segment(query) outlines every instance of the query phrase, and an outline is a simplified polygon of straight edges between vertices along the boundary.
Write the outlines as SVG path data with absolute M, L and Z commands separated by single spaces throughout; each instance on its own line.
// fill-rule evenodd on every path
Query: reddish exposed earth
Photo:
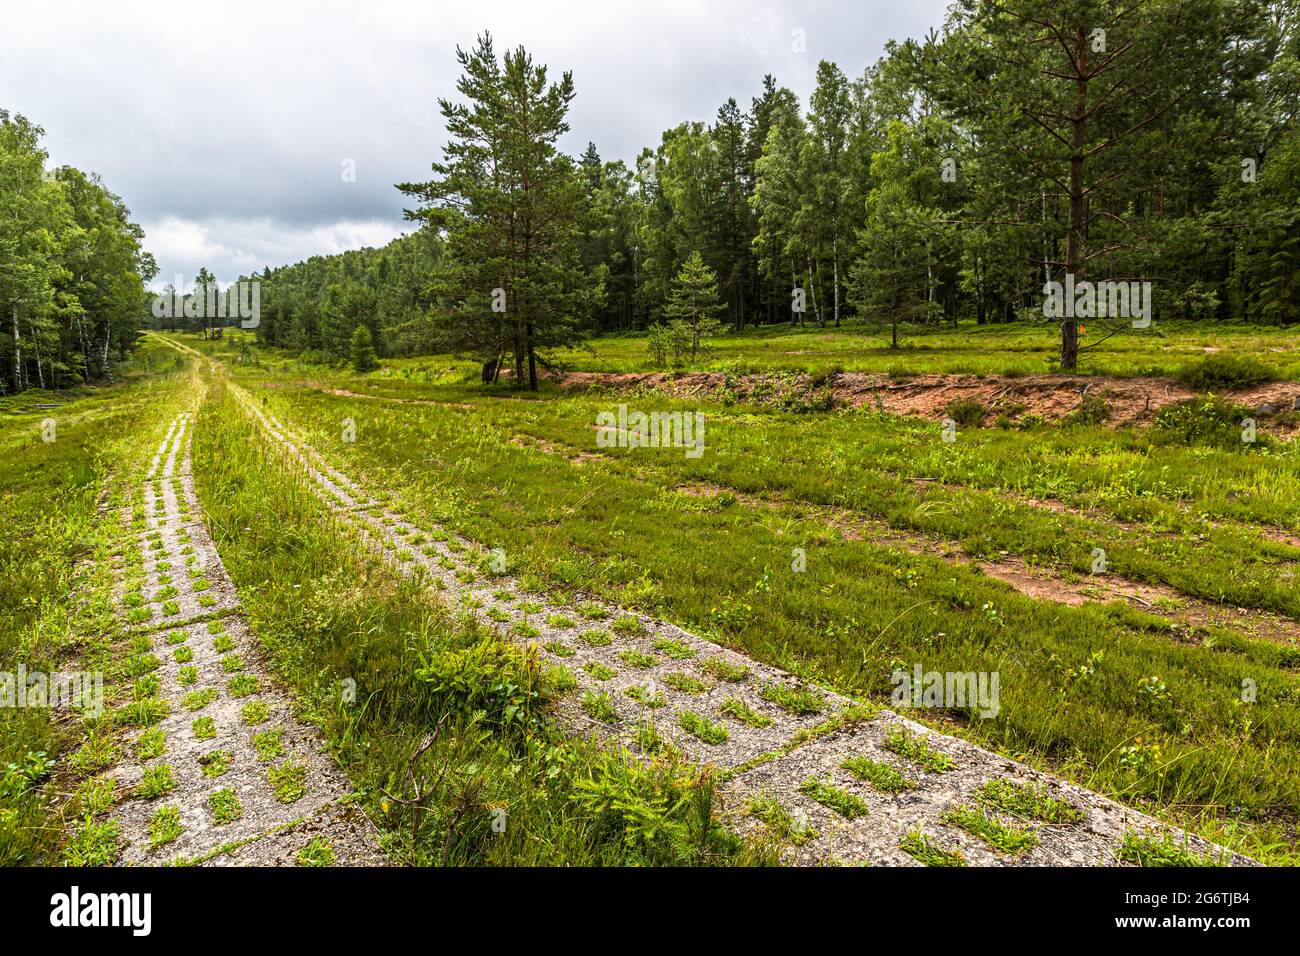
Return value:
M 925 374 L 900 380 L 881 373 L 840 373 L 823 383 L 813 383 L 808 376 L 752 375 L 730 378 L 730 392 L 741 398 L 784 388 L 786 393 L 820 393 L 828 391 L 835 407 L 872 406 L 893 414 L 939 419 L 953 399 L 975 399 L 985 406 L 987 423 L 1002 412 L 1014 420 L 1031 413 L 1051 422 L 1074 412 L 1086 396 L 1102 398 L 1110 408 L 1112 425 L 1150 424 L 1160 407 L 1195 397 L 1196 393 L 1172 379 L 1145 377 L 1128 378 L 1050 374 L 1017 377 Z M 572 372 L 554 380 L 563 387 L 577 389 L 653 390 L 680 397 L 711 396 L 728 388 L 728 377 L 722 372 L 682 373 L 612 373 Z M 1232 392 L 1226 397 L 1264 417 L 1300 411 L 1300 382 L 1275 382 Z M 1293 434 L 1300 430 L 1296 422 L 1281 420 L 1266 429 L 1275 433 Z

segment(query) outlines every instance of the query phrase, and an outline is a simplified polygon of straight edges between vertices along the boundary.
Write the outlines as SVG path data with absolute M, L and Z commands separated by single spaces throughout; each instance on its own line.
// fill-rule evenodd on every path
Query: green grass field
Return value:
M 995 718 L 982 719 L 972 707 L 911 712 L 917 719 L 1105 794 L 1272 864 L 1294 864 L 1300 771 L 1300 503 L 1300 456 L 1295 439 L 1240 446 L 1151 429 L 1062 421 L 1021 428 L 963 427 L 958 441 L 946 443 L 934 422 L 861 408 L 791 411 L 726 395 L 671 397 L 648 390 L 562 390 L 548 384 L 534 395 L 478 384 L 473 364 L 447 356 L 389 362 L 365 376 L 242 345 L 235 332 L 219 343 L 172 335 L 211 364 L 148 338 L 118 386 L 63 395 L 25 395 L 0 409 L 4 522 L 0 651 L 44 667 L 103 666 L 113 694 L 125 687 L 109 591 L 119 546 L 100 511 L 129 505 L 117 480 L 143 467 L 178 409 L 195 406 L 194 472 L 205 519 L 274 669 L 341 763 L 393 861 L 418 864 L 754 863 L 775 860 L 772 847 L 727 839 L 715 825 L 708 776 L 670 761 L 645 769 L 598 745 L 558 735 L 545 718 L 553 678 L 363 550 L 258 434 L 227 386 L 232 382 L 364 486 L 383 490 L 410 515 L 457 532 L 486 549 L 499 548 L 523 586 L 571 607 L 594 595 L 662 617 L 755 658 L 863 700 L 888 705 L 894 669 L 999 673 L 1002 699 Z M 83 742 L 122 739 L 113 717 L 66 722 L 41 711 L 3 710 L 0 859 L 13 864 L 78 859 L 66 836 L 94 780 Z M 600 447 L 595 422 L 621 403 L 640 410 L 703 414 L 703 450 Z M 1045 600 L 991 573 L 997 563 L 1015 561 L 1046 582 L 1077 590 L 1097 581 L 1096 549 L 1105 550 L 1104 577 L 1163 589 L 1160 602 Z M 422 810 L 400 803 L 411 753 L 439 726 L 420 768 L 445 782 Z M 761 366 L 790 335 L 735 341 L 733 361 Z M 932 336 L 931 367 L 955 371 L 974 348 Z M 651 831 L 612 808 L 654 792 Z M 502 808 L 512 822 L 507 839 L 490 838 L 476 809 Z M 369 689 L 359 708 L 341 707 L 333 690 L 346 677 Z M 1199 338 L 1174 336 L 1160 361 L 1178 363 L 1197 353 Z M 636 339 L 596 342 L 633 367 Z M 1268 335 L 1243 335 L 1232 348 L 1255 355 Z M 1015 369 L 1013 353 L 989 355 L 986 368 Z M 42 441 L 43 415 L 57 415 L 58 440 Z M 1187 618 L 1187 610 L 1210 607 L 1227 612 L 1211 620 Z M 817 353 L 793 369 L 810 371 L 831 357 Z M 852 332 L 824 350 L 853 352 Z M 1137 371 L 1148 359 L 1116 355 Z
M 961 374 L 1042 374 L 1053 370 L 1059 353 L 1059 332 L 1052 322 L 1037 324 L 1014 323 L 980 326 L 971 323 L 941 330 L 921 326 L 901 328 L 898 349 L 892 349 L 887 326 L 848 326 L 840 330 L 810 326 L 766 326 L 714 339 L 712 356 L 698 367 L 711 371 L 734 365 L 747 370 L 798 370 L 818 373 L 832 367 L 843 371 Z M 1081 338 L 1081 374 L 1120 376 L 1170 375 L 1213 350 L 1256 355 L 1274 368 L 1281 379 L 1300 380 L 1300 332 L 1254 326 L 1164 322 L 1143 330 L 1125 330 L 1111 336 L 1101 327 L 1086 328 Z M 578 371 L 634 372 L 654 370 L 643 334 L 594 338 L 583 348 L 559 352 L 555 358 L 566 367 Z
M 649 767 L 629 762 L 620 750 L 563 735 L 545 717 L 552 679 L 536 660 L 440 602 L 424 586 L 397 577 L 364 549 L 257 437 L 217 375 L 197 376 L 198 364 L 155 339 L 145 341 L 122 384 L 68 395 L 29 393 L 7 404 L 0 422 L 4 467 L 0 514 L 8 532 L 0 546 L 0 660 L 49 673 L 79 669 L 104 673 L 106 710 L 96 717 L 45 708 L 0 708 L 0 864 L 103 865 L 117 860 L 111 813 L 126 796 L 99 772 L 142 743 L 132 743 L 139 639 L 125 634 L 116 610 L 122 580 L 144 582 L 139 556 L 121 532 L 120 509 L 139 509 L 129 478 L 141 473 L 179 409 L 198 402 L 194 467 L 207 521 L 280 682 L 291 691 L 305 719 L 319 727 L 380 834 L 389 861 L 409 865 L 717 865 L 774 863 L 775 849 L 760 841 L 740 841 L 719 827 L 710 775 L 670 753 Z M 358 707 L 341 706 L 336 687 L 346 677 L 367 689 Z M 438 780 L 413 804 L 408 774 Z M 43 440 L 41 422 L 57 415 L 54 441 Z M 496 813 L 510 824 L 498 831 L 489 824 Z
M 472 366 L 445 358 L 398 361 L 363 376 L 257 350 L 255 362 L 239 364 L 235 342 L 203 343 L 183 337 L 216 357 L 254 397 L 347 472 L 394 493 L 410 509 L 508 555 L 510 568 L 532 587 L 563 596 L 597 593 L 662 616 L 753 656 L 861 697 L 887 702 L 894 667 L 1000 672 L 1003 704 L 995 720 L 949 710 L 920 718 L 1174 821 L 1270 862 L 1294 861 L 1296 796 L 1300 791 L 1300 645 L 1293 637 L 1264 639 L 1244 624 L 1180 625 L 1160 608 L 1120 602 L 1069 605 L 1030 597 L 980 571 L 979 560 L 1015 556 L 1050 579 L 1086 581 L 1096 547 L 1105 549 L 1108 575 L 1165 586 L 1192 599 L 1297 618 L 1300 459 L 1295 441 L 1240 448 L 1190 444 L 1153 431 L 1068 423 L 1023 429 L 964 429 L 959 443 L 943 443 L 934 423 L 859 410 L 799 414 L 746 403 L 546 389 L 534 397 L 474 384 Z M 596 415 L 622 402 L 644 410 L 702 411 L 706 422 L 705 454 L 695 459 L 674 448 L 602 449 L 594 441 Z M 1114 369 L 1171 371 L 1220 337 L 1175 335 L 1157 351 L 1114 355 Z M 982 349 L 935 335 L 921 365 L 954 372 Z M 806 334 L 736 341 L 734 360 L 762 365 L 775 350 Z M 799 361 L 809 370 L 823 360 L 854 367 L 852 334 Z M 1231 348 L 1288 368 L 1260 343 L 1286 339 L 1242 330 Z M 909 551 L 871 528 L 949 545 L 948 556 Z M 633 365 L 637 341 L 605 339 L 595 349 Z M 983 357 L 985 371 L 1015 369 L 1014 352 Z M 806 554 L 806 572 L 791 570 L 797 548 Z M 355 423 L 355 442 L 342 440 L 347 419 Z M 1028 341 L 1033 329 L 1002 334 Z

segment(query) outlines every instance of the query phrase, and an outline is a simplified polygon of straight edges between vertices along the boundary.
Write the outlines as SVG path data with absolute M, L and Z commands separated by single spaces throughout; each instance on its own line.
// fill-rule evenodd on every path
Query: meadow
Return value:
M 984 324 L 963 321 L 958 327 L 901 326 L 898 349 L 890 347 L 890 327 L 876 323 L 846 323 L 842 328 L 785 324 L 756 327 L 718 339 L 707 361 L 696 366 L 705 370 L 789 370 L 820 374 L 832 368 L 839 371 L 919 374 L 1022 375 L 1047 373 L 1058 369 L 1059 331 L 1053 322 Z M 1095 326 L 1082 329 L 1079 374 L 1103 376 L 1174 375 L 1203 356 L 1218 351 L 1255 355 L 1273 368 L 1280 379 L 1300 380 L 1300 332 L 1242 324 L 1194 322 L 1163 322 L 1143 330 Z M 627 373 L 658 370 L 648 353 L 644 334 L 608 335 L 588 340 L 582 347 L 557 351 L 552 361 L 574 371 Z
M 120 547 L 106 518 L 125 502 L 115 476 L 138 465 L 161 436 L 156 416 L 164 416 L 179 403 L 188 363 L 174 353 L 158 347 L 141 350 L 123 370 L 117 387 L 58 393 L 28 392 L 0 404 L 0 589 L 0 662 L 23 662 L 30 671 L 101 670 L 107 673 L 108 693 L 123 678 L 115 647 L 120 635 L 112 613 L 113 561 Z M 59 760 L 72 754 L 99 722 L 58 720 L 46 709 L 0 708 L 0 860 L 7 864 L 47 864 L 58 859 L 66 826 L 75 820 L 76 806 L 67 802 L 76 776 Z M 56 430 L 44 433 L 42 421 L 56 415 Z
M 116 81 L 139 31 L 121 18 L 76 17 L 89 46 L 38 16 L 14 32 L 60 83 L 17 83 L 0 123 L 0 867 L 264 867 L 285 879 L 290 867 L 877 867 L 1083 868 L 1300 866 L 1300 6 L 1283 0 L 942 0 L 882 19 L 854 9 L 783 10 L 779 0 L 761 8 L 582 10 L 578 27 L 545 11 L 440 10 L 434 30 L 413 7 L 380 19 L 289 10 L 270 30 L 242 30 L 241 82 L 225 82 L 183 43 L 161 94 Z M 246 122 L 234 152 L 173 136 L 162 151 L 150 125 L 195 102 Z M 257 69 L 283 72 L 320 47 L 349 70 L 296 70 L 312 83 L 258 82 Z M 348 885 L 353 908 L 411 914 L 398 893 L 369 904 L 364 880 Z M 131 123 L 85 122 L 85 90 Z M 1127 924 L 1110 898 L 1073 923 Z M 1241 910 L 1160 925 L 1251 925 Z M 895 897 L 924 907 L 934 896 L 890 875 Z M 1196 906 L 1237 906 L 1237 882 Z M 672 84 L 637 68 L 674 63 Z
M 177 410 L 194 408 L 194 476 L 203 515 L 276 676 L 323 735 L 393 861 L 414 864 L 774 863 L 780 844 L 727 836 L 709 772 L 670 756 L 645 766 L 600 742 L 561 734 L 547 715 L 565 691 L 539 661 L 494 638 L 480 617 L 391 572 L 305 487 L 298 469 L 262 440 L 232 392 L 239 390 L 400 512 L 499 553 L 522 586 L 554 605 L 580 609 L 593 597 L 646 613 L 858 700 L 889 706 L 895 670 L 999 673 L 1001 704 L 991 718 L 972 706 L 908 711 L 909 716 L 1125 803 L 1270 864 L 1294 864 L 1300 771 L 1300 513 L 1297 441 L 1225 442 L 1215 433 L 1067 418 L 1008 427 L 964 425 L 946 442 L 939 422 L 864 406 L 823 408 L 737 388 L 683 397 L 645 382 L 578 387 L 549 380 L 537 394 L 481 384 L 475 364 L 449 355 L 387 361 L 368 374 L 254 346 L 233 329 L 219 342 L 187 335 L 149 336 L 116 386 L 10 398 L 0 414 L 5 524 L 0 649 L 34 668 L 101 667 L 108 676 L 109 714 L 70 722 L 39 711 L 5 710 L 2 856 L 7 862 L 108 861 L 112 854 L 82 841 L 113 804 L 93 801 L 99 766 L 130 747 L 131 641 L 115 614 L 115 579 L 139 573 L 108 515 L 133 507 L 132 482 Z M 594 423 L 617 407 L 703 415 L 703 455 L 672 447 L 602 447 Z M 1254 332 L 1229 354 L 1270 357 L 1284 338 Z M 761 365 L 770 353 L 741 337 L 724 345 L 737 362 Z M 513 820 L 507 839 L 489 838 L 480 811 L 497 807 Z M 368 688 L 361 707 L 341 706 L 334 688 L 346 676 Z M 402 802 L 411 773 L 440 781 L 417 805 Z M 1193 362 L 1199 339 L 1173 335 L 1166 355 Z M 949 353 L 934 337 L 935 368 L 956 369 L 969 342 Z M 597 339 L 591 347 L 636 353 L 637 339 Z M 1015 353 L 987 355 L 988 367 L 1014 372 Z M 57 415 L 57 441 L 42 440 L 42 415 Z M 812 356 L 790 374 L 823 376 Z
M 224 385 L 225 377 L 155 339 L 145 341 L 119 384 L 66 393 L 28 393 L 6 404 L 0 426 L 5 465 L 0 506 L 7 530 L 0 562 L 0 662 L 22 662 L 29 672 L 94 671 L 104 674 L 104 711 L 1 707 L 0 863 L 7 865 L 108 865 L 119 861 L 118 809 L 156 794 L 121 785 L 113 770 L 131 755 L 156 759 L 168 745 L 155 724 L 168 707 L 159 694 L 149 629 L 134 628 L 132 591 L 143 590 L 145 575 L 129 529 L 143 529 L 138 478 L 177 411 L 195 408 L 195 473 L 208 524 L 279 684 L 290 690 L 301 717 L 319 729 L 334 761 L 345 767 L 357 800 L 376 826 L 385 859 L 404 865 L 753 865 L 777 861 L 774 843 L 739 840 L 720 826 L 710 774 L 670 752 L 649 766 L 628 761 L 619 749 L 561 734 L 545 714 L 556 693 L 539 662 L 436 598 L 426 586 L 393 575 L 305 489 L 300 475 L 260 441 Z M 336 687 L 344 676 L 368 689 L 359 707 L 343 706 Z M 42 416 L 58 415 L 53 441 L 42 438 Z M 220 641 L 224 616 L 201 617 Z M 489 825 L 495 812 L 511 823 L 498 833 Z M 212 855 L 237 851 L 230 843 Z
M 594 593 L 656 614 L 758 659 L 864 699 L 887 701 L 892 670 L 920 663 L 930 671 L 1000 671 L 1003 707 L 992 721 L 959 710 L 922 714 L 921 719 L 1174 821 L 1273 863 L 1294 859 L 1298 760 L 1296 600 L 1298 458 L 1294 440 L 1243 447 L 1187 440 L 1185 435 L 1075 421 L 1020 428 L 963 428 L 957 442 L 943 442 L 937 423 L 860 409 L 791 412 L 759 402 L 548 386 L 535 396 L 477 384 L 474 367 L 449 357 L 394 361 L 369 374 L 300 362 L 284 354 L 180 337 L 216 357 L 237 383 L 346 471 L 392 493 L 411 511 L 507 554 L 511 570 L 530 586 L 572 603 Z M 594 440 L 596 415 L 621 403 L 642 409 L 701 411 L 707 423 L 706 454 L 694 459 L 673 448 L 600 448 Z M 1105 551 L 1105 576 L 1161 586 L 1173 595 L 1158 602 L 1043 600 L 985 573 L 982 565 L 1017 559 L 1041 579 L 1088 586 L 1099 547 Z M 1255 331 L 1235 344 L 1268 357 L 1287 340 Z M 1197 337 L 1173 336 L 1167 354 L 1186 362 L 1200 348 Z M 1181 613 L 1190 602 L 1226 608 L 1223 618 L 1190 621 Z M 743 361 L 763 362 L 761 351 L 733 342 Z M 936 367 L 954 368 L 965 359 L 939 350 Z M 1254 612 L 1273 614 L 1282 628 L 1258 628 Z M 612 340 L 631 354 L 636 340 Z M 1017 358 L 994 355 L 988 368 Z M 807 568 L 791 570 L 801 552 Z

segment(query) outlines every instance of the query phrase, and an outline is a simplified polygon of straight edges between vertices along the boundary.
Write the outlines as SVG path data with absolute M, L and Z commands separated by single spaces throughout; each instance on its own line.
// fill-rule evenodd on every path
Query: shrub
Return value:
M 981 424 L 985 415 L 985 407 L 978 399 L 970 398 L 959 398 L 951 400 L 944 408 L 945 415 L 960 425 L 968 427 L 975 427 Z
M 467 716 L 481 710 L 488 725 L 501 729 L 530 726 L 538 717 L 541 701 L 539 689 L 541 674 L 535 651 L 488 638 L 466 648 L 441 650 L 423 657 L 415 676 L 426 684 L 438 709 Z
M 1166 406 L 1160 410 L 1155 419 L 1156 437 L 1165 442 L 1226 448 L 1243 447 L 1241 421 L 1251 414 L 1249 410 L 1211 395 L 1203 399 L 1192 399 Z
M 319 349 L 306 349 L 298 357 L 298 361 L 308 364 L 321 365 L 337 367 L 342 364 L 338 358 L 326 351 Z
M 353 368 L 360 373 L 370 371 L 378 367 L 378 362 L 370 330 L 365 325 L 358 325 L 351 338 L 350 347 L 350 355 Z
M 808 385 L 810 389 L 817 389 L 830 387 L 834 385 L 837 378 L 845 371 L 842 364 L 836 363 L 829 366 L 818 368 L 812 371 L 809 376 Z
M 686 320 L 674 319 L 666 323 L 655 323 L 648 328 L 648 347 L 656 365 L 662 367 L 681 368 L 689 362 L 707 358 L 713 349 L 706 340 L 720 335 L 722 325 L 715 319 L 700 319 L 698 333 Z
M 709 770 L 700 770 L 672 754 L 645 765 L 623 759 L 618 753 L 602 754 L 593 764 L 587 777 L 575 780 L 576 800 L 600 841 L 620 844 L 627 850 L 629 863 L 656 866 L 708 862 L 734 848 L 734 838 L 728 835 L 715 815 L 714 782 Z
M 1246 388 L 1273 380 L 1276 376 L 1272 368 L 1253 356 L 1241 356 L 1226 354 L 1212 354 L 1197 362 L 1181 367 L 1177 374 L 1178 380 L 1187 387 L 1197 392 L 1230 391 Z
M 1109 420 L 1112 415 L 1111 407 L 1101 396 L 1084 396 L 1079 405 L 1068 417 L 1069 422 L 1085 425 L 1100 425 Z

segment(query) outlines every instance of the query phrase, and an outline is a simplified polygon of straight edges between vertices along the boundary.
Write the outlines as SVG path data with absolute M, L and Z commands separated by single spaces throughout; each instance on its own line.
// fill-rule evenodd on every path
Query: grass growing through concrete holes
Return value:
M 890 765 L 863 757 L 855 757 L 842 762 L 841 767 L 860 779 L 870 784 L 876 789 L 885 793 L 898 793 L 915 787 L 915 782 Z
M 227 688 L 231 697 L 237 699 L 249 696 L 257 692 L 261 683 L 255 675 L 241 673 L 231 679 L 228 683 Z
M 824 698 L 814 690 L 793 688 L 781 683 L 771 683 L 760 689 L 760 695 L 763 699 L 780 707 L 793 715 L 810 715 L 820 713 L 824 705 Z
M 1025 852 L 1037 845 L 1038 840 L 1035 834 L 1022 828 L 1008 825 L 979 808 L 963 805 L 946 810 L 941 819 L 947 824 L 959 827 L 974 835 L 1001 853 L 1015 855 Z
M 799 792 L 828 808 L 846 819 L 854 819 L 868 815 L 868 805 L 858 797 L 836 786 L 828 780 L 823 780 L 810 776 L 799 788 Z
M 259 761 L 266 762 L 276 759 L 284 754 L 283 741 L 283 730 L 278 728 L 257 732 L 252 735 L 251 741 L 254 747 Z
M 590 661 L 583 665 L 583 669 L 594 679 L 598 681 L 604 681 L 609 680 L 617 676 L 617 672 L 613 669 L 606 666 L 596 661 Z
M 151 727 L 141 732 L 134 747 L 134 754 L 137 760 L 145 761 L 162 755 L 166 748 L 166 740 L 165 735 L 161 728 Z
M 670 638 L 658 638 L 653 643 L 653 647 L 669 658 L 675 660 L 682 660 L 694 658 L 696 654 L 695 650 L 681 642 Z
M 234 758 L 231 752 L 223 750 L 216 750 L 199 757 L 199 762 L 202 768 L 203 777 L 214 779 L 222 776 L 229 770 Z
M 840 538 L 820 523 L 778 503 L 783 535 L 756 508 L 646 493 L 698 479 L 749 494 L 774 492 L 817 505 L 846 504 L 901 528 L 941 534 L 985 555 L 1005 550 L 1087 571 L 1093 544 L 1104 543 L 1112 570 L 1229 601 L 1296 612 L 1300 599 L 1275 569 L 1295 551 L 1233 527 L 1209 528 L 1201 516 L 1300 528 L 1295 456 L 1178 446 L 1152 434 L 1076 425 L 1004 431 L 966 429 L 958 446 L 943 446 L 933 423 L 864 415 L 785 415 L 747 406 L 707 406 L 711 452 L 702 459 L 603 452 L 600 473 L 500 441 L 485 451 L 482 436 L 524 430 L 590 451 L 590 423 L 603 398 L 549 393 L 536 402 L 469 401 L 473 410 L 408 409 L 284 388 L 267 396 L 278 416 L 327 436 L 326 424 L 363 407 L 376 425 L 365 448 L 322 439 L 317 446 L 404 492 L 423 512 L 478 540 L 498 540 L 522 519 L 542 521 L 558 499 L 576 503 L 562 529 L 521 546 L 521 558 L 553 587 L 585 588 L 642 606 L 669 610 L 675 620 L 698 629 L 719 628 L 723 639 L 770 661 L 859 693 L 885 696 L 892 661 L 917 659 L 938 632 L 947 635 L 937 669 L 1001 671 L 1004 690 L 999 718 L 956 726 L 962 735 L 1031 759 L 1142 808 L 1207 807 L 1206 811 L 1172 811 L 1203 831 L 1267 859 L 1288 858 L 1288 824 L 1274 821 L 1300 778 L 1300 757 L 1288 743 L 1297 733 L 1294 677 L 1277 653 L 1240 638 L 1212 652 L 1171 639 L 1169 629 L 1132 612 L 1034 602 L 959 566 Z M 755 594 L 750 568 L 779 567 L 791 544 L 808 542 L 818 557 L 798 584 Z M 1005 500 L 1002 490 L 1037 497 L 1072 496 L 1141 527 L 1129 533 L 1106 520 L 1058 514 Z M 1231 705 L 1245 675 L 1268 687 L 1270 705 L 1253 710 L 1248 729 Z M 1131 689 L 1154 668 L 1172 691 L 1169 711 L 1154 714 Z M 1158 765 L 1121 761 L 1120 748 L 1140 733 L 1161 742 L 1165 757 Z M 1102 646 L 1108 651 L 1102 678 L 1085 687 L 1063 677 Z M 614 501 L 626 532 L 616 543 L 601 534 Z M 494 484 L 505 471 L 517 477 L 507 499 Z M 982 619 L 984 605 L 996 606 L 1000 623 Z M 691 590 L 696 580 L 711 581 L 709 597 Z M 906 480 L 915 474 L 940 479 L 920 487 Z M 416 469 L 429 456 L 446 471 Z M 714 595 L 735 597 L 728 611 Z M 900 567 L 911 583 L 898 588 Z
M 246 611 L 278 674 L 292 687 L 306 715 L 322 728 L 383 835 L 383 847 L 399 861 L 423 864 L 681 864 L 774 861 L 774 850 L 730 837 L 719 823 L 711 775 L 668 754 L 645 766 L 616 748 L 563 736 L 547 720 L 549 680 L 536 656 L 503 642 L 472 622 L 456 618 L 421 589 L 399 578 L 364 551 L 259 441 L 231 399 L 218 388 L 196 422 L 194 445 L 196 481 L 223 558 L 244 599 Z M 421 809 L 405 806 L 387 796 L 409 798 L 403 787 L 408 768 L 421 779 L 444 781 Z M 357 703 L 340 702 L 336 683 L 347 676 L 358 681 Z M 504 833 L 493 833 L 488 805 L 506 807 L 508 823 Z M 437 727 L 434 742 L 411 767 L 412 753 Z M 585 701 L 604 699 L 596 711 L 609 718 L 612 699 L 589 694 Z
M 150 818 L 148 828 L 151 847 L 155 848 L 174 841 L 182 834 L 183 828 L 180 819 L 180 811 L 179 807 L 168 805 L 159 807 Z
M 724 700 L 719 709 L 722 714 L 733 718 L 748 726 L 755 728 L 762 728 L 772 725 L 773 719 L 755 710 L 739 698 L 729 697 Z
M 764 796 L 750 798 L 745 807 L 744 811 L 762 821 L 775 836 L 794 845 L 803 845 L 817 838 L 819 833 L 804 820 L 794 816 L 775 798 Z
M 299 867 L 329 867 L 334 865 L 334 855 L 331 841 L 326 837 L 315 837 L 302 847 L 295 856 L 295 861 Z
M 134 792 L 134 796 L 143 799 L 151 799 L 165 795 L 175 789 L 176 785 L 171 768 L 167 763 L 153 765 L 145 769 L 141 780 Z
M 1016 817 L 1051 824 L 1067 824 L 1083 820 L 1084 813 L 1065 800 L 1050 796 L 1044 787 L 1002 779 L 994 779 L 986 782 L 975 793 L 976 800 Z
M 930 773 L 941 773 L 950 770 L 954 765 L 951 757 L 938 751 L 926 742 L 925 737 L 914 733 L 901 725 L 890 729 L 886 736 L 885 747 L 894 753 L 918 765 Z
M 644 652 L 629 649 L 619 653 L 618 658 L 629 666 L 640 669 L 644 669 L 652 667 L 659 663 L 658 659 L 651 655 Z
M 642 706 L 653 709 L 657 709 L 666 706 L 667 698 L 649 686 L 632 686 L 625 690 L 624 694 Z
M 204 688 L 185 694 L 182 698 L 182 707 L 189 711 L 201 710 L 216 700 L 217 692 L 216 688 Z
M 243 807 L 233 789 L 223 788 L 209 794 L 207 802 L 214 824 L 219 826 L 231 823 L 243 817 Z
M 124 551 L 115 510 L 126 503 L 125 484 L 104 482 L 144 466 L 182 399 L 186 365 L 163 346 L 148 346 L 121 369 L 120 385 L 101 389 L 75 389 L 56 394 L 30 390 L 19 397 L 0 399 L 0 534 L 0 661 L 25 664 L 28 671 L 97 670 L 105 672 L 105 698 L 112 694 L 121 670 L 112 646 L 118 635 L 109 565 L 114 551 Z M 91 826 L 71 818 L 65 828 L 60 797 L 114 760 L 118 732 L 107 720 L 65 721 L 57 711 L 39 708 L 0 708 L 0 767 L 18 767 L 0 785 L 0 865 L 53 865 L 65 858 L 99 858 L 109 845 L 107 822 Z M 43 442 L 40 421 L 47 415 L 56 421 L 56 441 Z M 62 845 L 70 828 L 77 846 L 64 855 Z M 54 403 L 60 407 L 32 414 L 35 402 Z M 99 500 L 104 491 L 107 519 L 99 515 Z
M 590 718 L 603 724 L 613 724 L 619 721 L 619 714 L 613 699 L 607 692 L 585 691 L 579 703 Z
M 900 848 L 925 866 L 936 867 L 963 867 L 967 865 L 965 858 L 960 852 L 946 850 L 936 844 L 932 838 L 919 830 L 914 830 L 907 833 L 900 842 Z
M 668 686 L 683 693 L 694 695 L 700 694 L 708 690 L 708 685 L 697 677 L 685 672 L 672 672 L 664 676 L 663 683 Z
M 700 662 L 700 668 L 718 680 L 736 684 L 746 679 L 750 672 L 750 668 L 745 665 L 732 663 L 721 657 L 710 657 Z
M 678 716 L 679 725 L 688 733 L 705 743 L 711 745 L 718 745 L 725 742 L 730 736 L 729 732 L 725 726 L 719 723 L 714 723 L 690 710 L 682 710 Z
M 294 803 L 306 793 L 305 781 L 308 768 L 305 764 L 290 758 L 277 766 L 273 766 L 268 770 L 267 777 L 277 800 L 282 803 Z

